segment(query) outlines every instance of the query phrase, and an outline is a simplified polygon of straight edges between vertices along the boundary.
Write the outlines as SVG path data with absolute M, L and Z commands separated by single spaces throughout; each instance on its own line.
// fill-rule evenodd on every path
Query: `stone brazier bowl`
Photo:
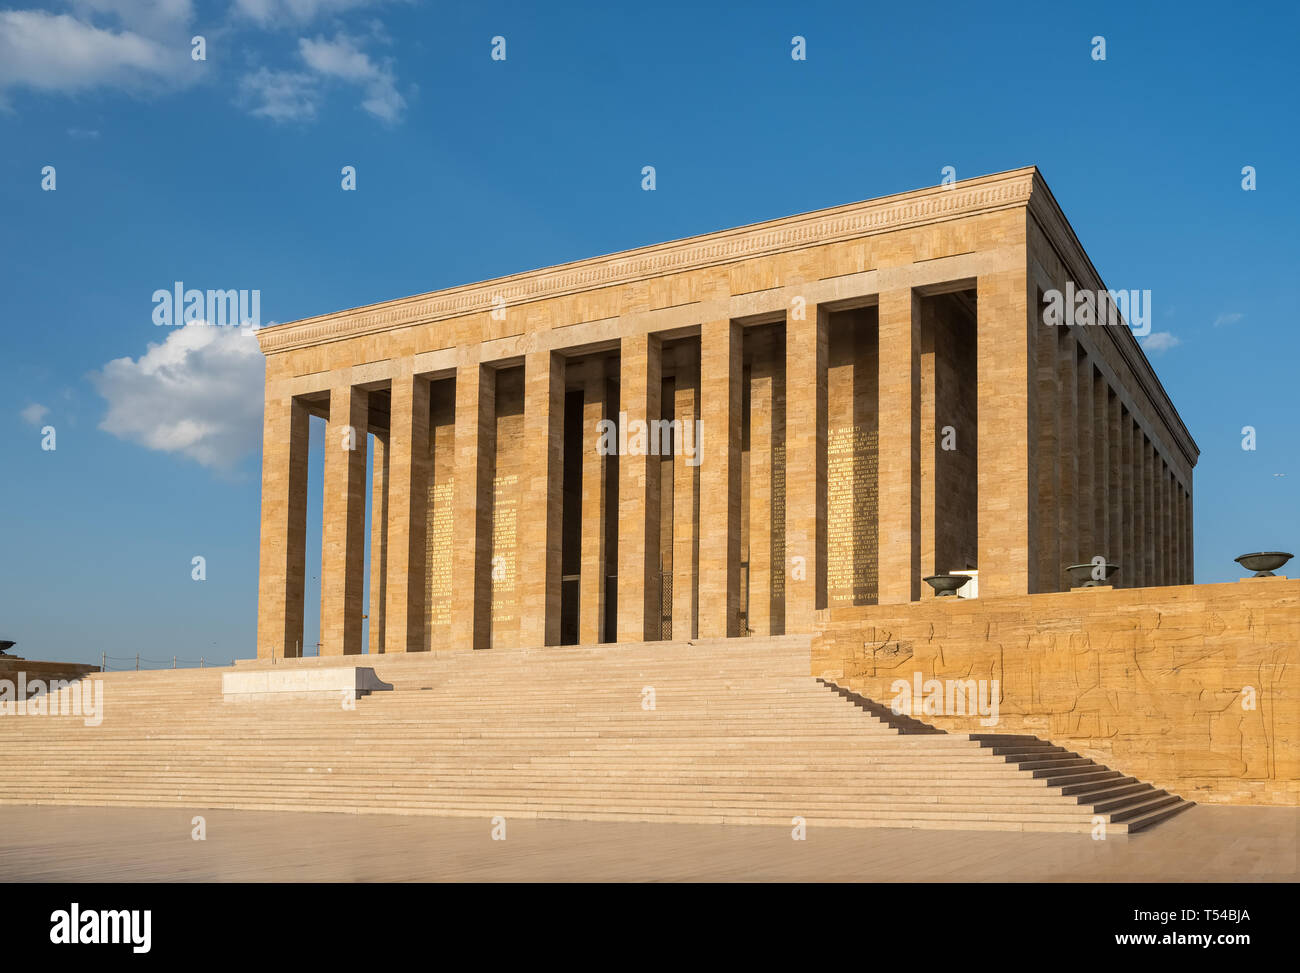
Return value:
M 923 580 L 930 585 L 935 592 L 937 597 L 955 597 L 957 591 L 970 580 L 969 576 L 961 575 L 941 575 L 924 577 Z
M 1274 577 L 1273 571 L 1285 565 L 1294 555 L 1283 552 L 1258 552 L 1241 555 L 1233 560 L 1247 570 L 1256 572 L 1254 577 Z
M 1120 565 L 1108 562 L 1104 565 L 1104 580 L 1096 580 L 1093 576 L 1095 566 L 1090 562 L 1089 563 L 1070 565 L 1066 569 L 1072 580 L 1074 587 L 1084 587 L 1101 586 L 1108 583 L 1112 577 L 1119 569 Z
M 0 640 L 0 655 L 4 655 L 8 649 L 12 648 L 16 643 L 11 640 Z

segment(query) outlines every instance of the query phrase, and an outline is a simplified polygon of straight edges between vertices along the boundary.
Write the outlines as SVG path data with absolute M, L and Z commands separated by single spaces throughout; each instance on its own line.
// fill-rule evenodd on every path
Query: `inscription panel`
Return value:
M 874 515 L 877 484 L 876 454 L 878 434 L 856 425 L 828 429 L 827 446 L 827 515 L 827 576 L 828 598 L 832 604 L 864 604 L 874 602 L 877 596 L 876 519 Z

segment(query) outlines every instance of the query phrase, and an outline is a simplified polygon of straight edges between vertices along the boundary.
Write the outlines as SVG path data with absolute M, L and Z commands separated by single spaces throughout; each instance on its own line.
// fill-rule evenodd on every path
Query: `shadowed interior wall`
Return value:
M 977 568 L 978 510 L 977 467 L 977 390 L 974 291 L 959 295 L 949 294 L 921 299 L 922 385 L 921 443 L 922 447 L 922 569 L 925 575 Z M 922 591 L 923 598 L 934 597 L 928 585 Z
M 491 646 L 496 647 L 511 647 L 518 644 L 520 625 L 518 537 L 522 503 L 526 501 L 521 492 L 521 478 L 524 456 L 524 370 L 521 366 L 498 370 L 496 377 L 496 439 L 495 466 L 492 477 L 491 598 Z
M 451 648 L 453 503 L 455 483 L 455 379 L 432 381 L 430 389 L 430 406 L 431 412 L 429 441 L 431 460 L 427 499 L 428 528 L 426 534 L 427 565 L 426 570 L 426 602 L 428 614 L 426 629 L 426 650 Z
M 878 594 L 878 318 L 875 306 L 830 314 L 829 320 L 827 454 L 827 606 L 876 604 Z

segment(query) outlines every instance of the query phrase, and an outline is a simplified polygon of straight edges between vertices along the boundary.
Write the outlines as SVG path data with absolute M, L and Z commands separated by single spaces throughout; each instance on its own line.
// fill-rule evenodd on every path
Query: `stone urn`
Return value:
M 969 576 L 963 575 L 952 575 L 942 574 L 925 577 L 923 580 L 930 585 L 935 592 L 937 597 L 955 597 L 958 590 L 970 580 Z
M 1273 572 L 1287 563 L 1294 555 L 1283 552 L 1257 552 L 1241 555 L 1233 560 L 1247 570 L 1255 572 L 1254 577 L 1258 578 L 1275 576 Z
M 1066 570 L 1072 581 L 1072 587 L 1094 587 L 1109 584 L 1111 578 L 1118 571 L 1120 566 L 1116 563 L 1106 562 L 1103 567 L 1103 579 L 1099 580 L 1094 577 L 1094 572 L 1098 566 L 1090 562 L 1088 563 L 1069 565 Z

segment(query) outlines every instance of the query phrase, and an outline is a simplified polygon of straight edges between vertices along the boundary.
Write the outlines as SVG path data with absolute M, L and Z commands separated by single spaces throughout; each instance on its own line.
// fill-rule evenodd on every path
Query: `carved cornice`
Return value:
M 965 181 L 946 187 L 934 187 L 860 202 L 594 258 L 269 327 L 257 333 L 264 354 L 272 354 L 358 336 L 450 319 L 490 310 L 494 299 L 501 297 L 512 306 L 831 243 L 1026 205 L 1033 191 L 1035 170 L 1031 167 Z

